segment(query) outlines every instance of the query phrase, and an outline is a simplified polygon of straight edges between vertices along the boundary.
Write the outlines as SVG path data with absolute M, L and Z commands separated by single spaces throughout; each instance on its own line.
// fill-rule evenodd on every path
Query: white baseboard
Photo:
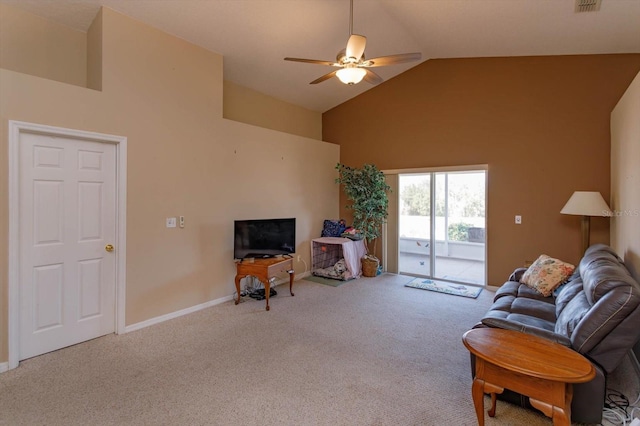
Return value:
M 125 327 L 125 333 L 134 331 L 164 322 L 165 321 L 202 310 L 228 301 L 233 300 L 233 295 L 230 295 L 187 308 L 153 318 L 134 324 Z
M 302 279 L 311 275 L 311 272 L 307 271 L 300 274 L 296 274 L 296 276 L 294 279 L 294 281 L 298 281 Z M 290 282 L 289 281 L 289 278 L 282 278 L 282 279 L 277 282 L 283 281 L 281 282 L 286 283 Z
M 4 362 L 0 363 L 0 373 L 1 373 L 5 372 L 9 370 L 9 363 L 7 362 Z
M 230 295 L 217 299 L 213 300 L 197 305 L 153 318 L 134 324 L 125 327 L 124 333 L 135 331 L 144 328 L 161 323 L 168 320 L 192 313 L 229 301 L 233 300 L 234 296 Z M 302 279 L 312 274 L 309 271 L 295 276 L 295 281 Z M 288 278 L 284 278 L 276 281 L 276 286 L 289 282 Z M 2 364 L 0 364 L 0 372 L 2 372 Z

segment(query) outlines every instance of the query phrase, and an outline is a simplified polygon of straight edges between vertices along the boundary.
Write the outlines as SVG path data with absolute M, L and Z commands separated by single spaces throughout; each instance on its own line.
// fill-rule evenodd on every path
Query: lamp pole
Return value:
M 582 254 L 584 254 L 590 245 L 590 216 L 604 216 L 611 210 L 600 193 L 595 191 L 575 191 L 560 212 L 562 214 L 578 215 L 582 216 L 581 226 L 582 234 Z
M 590 244 L 590 216 L 584 215 L 583 214 L 581 223 L 582 235 L 582 253 L 583 255 L 586 251 Z

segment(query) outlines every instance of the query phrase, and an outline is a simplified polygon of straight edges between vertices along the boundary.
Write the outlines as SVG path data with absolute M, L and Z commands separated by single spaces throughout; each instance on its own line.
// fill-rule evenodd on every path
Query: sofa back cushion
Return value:
M 598 354 L 606 354 L 607 359 L 595 360 L 604 367 L 617 365 L 621 356 L 635 343 L 640 335 L 640 329 L 637 325 L 640 318 L 640 286 L 632 277 L 620 259 L 608 246 L 596 245 L 589 248 L 580 263 L 579 268 L 583 291 L 576 294 L 565 306 L 559 316 L 560 324 L 556 324 L 557 328 L 569 330 L 573 348 L 583 354 L 587 354 L 592 358 L 597 358 Z M 570 318 L 572 314 L 579 318 L 578 322 Z
M 567 305 L 578 293 L 583 291 L 583 284 L 582 279 L 578 273 L 574 273 L 568 282 L 564 285 L 559 293 L 556 297 L 555 302 L 556 312 L 556 316 L 558 319 Z
M 571 339 L 574 331 L 587 313 L 592 308 L 588 301 L 584 292 L 579 286 L 573 286 L 572 288 L 563 290 L 563 292 L 569 290 L 573 295 L 562 307 L 560 313 L 557 317 L 555 325 L 555 333 L 566 336 Z M 570 291 L 578 289 L 576 292 Z M 572 347 L 573 345 L 573 338 L 572 340 Z
M 601 249 L 596 250 L 595 246 L 586 252 L 580 263 L 580 272 L 585 292 L 590 303 L 593 305 L 615 288 L 622 287 L 628 288 L 633 286 L 636 282 L 631 276 L 619 257 L 606 246 Z

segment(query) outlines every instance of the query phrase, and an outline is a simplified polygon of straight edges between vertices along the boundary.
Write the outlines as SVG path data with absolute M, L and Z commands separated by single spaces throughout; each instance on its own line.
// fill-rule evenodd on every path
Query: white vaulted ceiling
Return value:
M 1 1 L 85 32 L 101 6 L 108 7 L 224 56 L 225 79 L 312 110 L 323 112 L 373 87 L 364 82 L 354 86 L 343 85 L 335 77 L 318 85 L 309 85 L 310 81 L 332 70 L 325 66 L 283 61 L 286 56 L 327 60 L 334 60 L 338 51 L 345 47 L 349 34 L 349 0 L 0 0 Z M 423 59 L 474 57 L 626 53 L 640 53 L 640 0 L 602 0 L 600 11 L 575 13 L 575 0 L 354 0 L 354 32 L 367 36 L 366 56 L 370 58 L 398 53 L 421 52 Z M 388 80 L 418 63 L 376 68 L 376 73 Z

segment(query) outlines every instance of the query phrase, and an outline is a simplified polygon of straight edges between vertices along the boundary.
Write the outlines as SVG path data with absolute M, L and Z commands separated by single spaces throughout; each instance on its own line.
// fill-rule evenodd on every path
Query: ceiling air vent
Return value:
M 575 5 L 575 12 L 594 12 L 600 10 L 601 0 L 576 0 Z

